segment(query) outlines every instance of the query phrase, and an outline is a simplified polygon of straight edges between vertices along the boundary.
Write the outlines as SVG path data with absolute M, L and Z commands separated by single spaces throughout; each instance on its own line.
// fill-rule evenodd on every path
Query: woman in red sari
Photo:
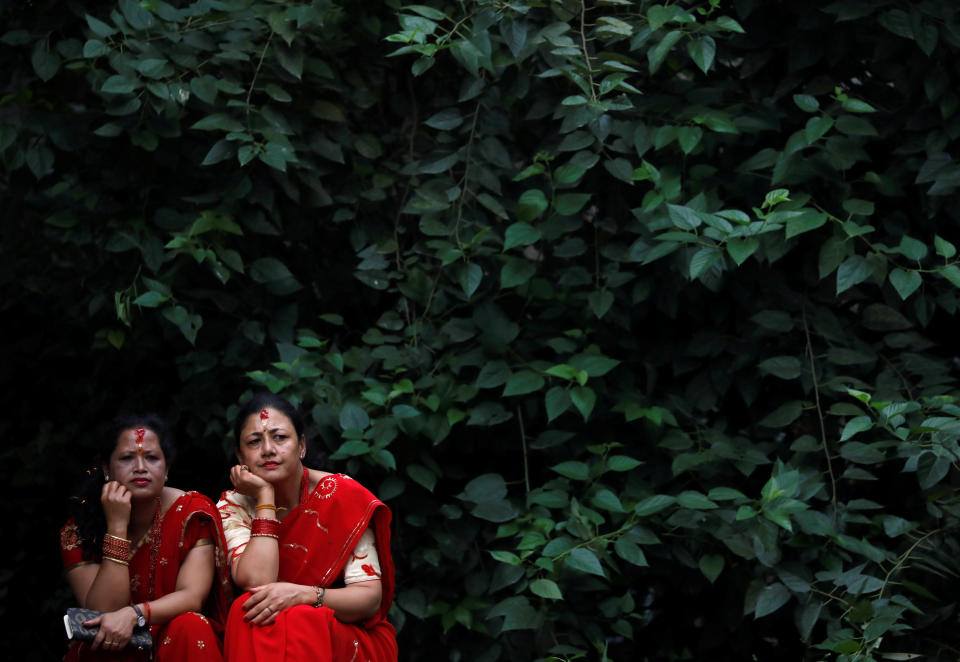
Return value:
M 224 492 L 219 503 L 233 581 L 247 592 L 233 603 L 228 617 L 223 654 L 227 662 L 396 662 L 398 654 L 394 627 L 385 619 L 393 597 L 394 577 L 389 545 L 391 515 L 387 506 L 349 476 L 304 468 L 305 440 L 301 416 L 287 400 L 271 394 L 260 394 L 243 405 L 235 424 L 236 455 L 240 463 L 229 472 L 236 490 Z
M 91 480 L 85 495 L 76 500 L 74 515 L 61 530 L 61 554 L 67 578 L 80 607 L 105 612 L 84 624 L 98 627 L 97 637 L 90 642 L 73 641 L 65 657 L 66 662 L 151 659 L 161 662 L 222 662 L 221 641 L 224 617 L 230 598 L 230 585 L 226 570 L 223 535 L 217 510 L 209 498 L 195 492 L 185 492 L 165 485 L 174 450 L 167 428 L 157 416 L 122 416 L 112 422 L 103 438 L 102 467 L 104 481 L 100 481 L 98 471 L 88 472 Z M 153 641 L 153 651 L 128 647 L 135 625 L 149 625 Z

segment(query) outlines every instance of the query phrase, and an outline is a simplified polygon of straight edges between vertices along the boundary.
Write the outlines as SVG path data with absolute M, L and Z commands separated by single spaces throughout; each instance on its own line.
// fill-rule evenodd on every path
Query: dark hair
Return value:
M 109 421 L 96 436 L 94 448 L 94 466 L 87 470 L 75 495 L 71 499 L 69 505 L 70 515 L 77 526 L 85 560 L 92 560 L 99 549 L 106 529 L 106 523 L 100 499 L 102 489 L 105 479 L 101 467 L 107 463 L 117 445 L 120 434 L 125 430 L 138 427 L 149 429 L 156 434 L 168 468 L 172 465 L 176 455 L 175 444 L 169 428 L 161 417 L 153 413 L 143 414 L 121 414 Z
M 234 424 L 234 440 L 237 448 L 240 448 L 240 436 L 245 423 L 248 418 L 266 408 L 272 408 L 282 412 L 289 418 L 295 429 L 298 439 L 304 435 L 304 426 L 303 419 L 299 411 L 286 399 L 278 395 L 267 392 L 262 392 L 255 394 L 241 406 L 236 416 Z

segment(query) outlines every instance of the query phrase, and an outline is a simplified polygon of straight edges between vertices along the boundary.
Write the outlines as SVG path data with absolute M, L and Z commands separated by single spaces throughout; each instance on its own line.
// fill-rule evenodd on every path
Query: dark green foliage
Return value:
M 294 397 L 308 415 L 312 441 L 341 469 L 370 485 L 394 509 L 399 588 L 394 614 L 404 660 L 675 659 L 956 659 L 958 409 L 954 339 L 960 277 L 955 141 L 960 133 L 956 72 L 960 30 L 953 2 L 832 2 L 442 2 L 404 7 L 396 2 L 221 0 L 123 2 L 80 5 L 37 2 L 3 10 L 2 59 L 11 80 L 0 99 L 0 151 L 5 223 L 3 312 L 20 334 L 5 347 L 8 446 L 13 506 L 40 519 L 16 524 L 20 540 L 54 529 L 95 422 L 119 409 L 155 407 L 169 416 L 192 452 L 182 454 L 178 483 L 216 495 L 225 485 L 230 414 L 243 392 L 259 386 Z M 47 538 L 18 552 L 12 567 L 42 581 L 47 657 L 60 655 L 56 618 L 69 601 Z M 25 581 L 7 572 L 2 589 L 17 597 Z M 4 601 L 3 618 L 15 619 L 18 599 Z

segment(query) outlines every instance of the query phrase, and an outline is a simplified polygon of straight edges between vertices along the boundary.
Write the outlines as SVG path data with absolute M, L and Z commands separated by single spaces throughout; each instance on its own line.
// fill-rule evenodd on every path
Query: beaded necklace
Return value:
M 160 532 L 160 522 L 161 500 L 159 496 L 156 499 L 156 506 L 149 535 L 150 551 L 149 584 L 148 582 L 149 600 L 155 599 L 155 591 L 154 580 L 157 561 L 159 554 Z

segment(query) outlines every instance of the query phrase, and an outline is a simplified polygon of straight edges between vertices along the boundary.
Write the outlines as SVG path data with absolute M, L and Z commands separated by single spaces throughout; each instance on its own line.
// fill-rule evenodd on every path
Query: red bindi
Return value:
M 269 419 L 269 412 L 265 408 L 260 411 L 259 416 L 262 425 L 264 430 L 268 429 L 267 428 L 267 423 Z

